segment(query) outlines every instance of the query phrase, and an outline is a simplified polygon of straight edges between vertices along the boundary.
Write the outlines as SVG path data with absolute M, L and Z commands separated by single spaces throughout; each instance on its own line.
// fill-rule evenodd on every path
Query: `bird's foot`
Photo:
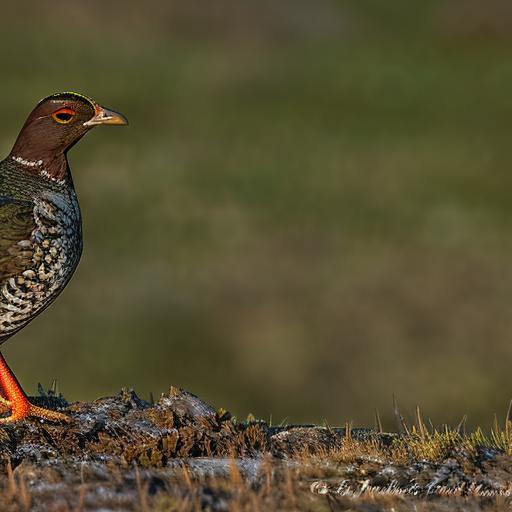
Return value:
M 29 402 L 28 398 L 24 394 L 16 396 L 14 400 L 7 400 L 0 396 L 0 407 L 3 409 L 10 409 L 11 413 L 9 416 L 0 418 L 0 424 L 12 423 L 26 418 L 33 417 L 56 422 L 70 422 L 71 418 L 63 413 L 37 406 Z
M 0 412 L 5 412 L 6 409 L 10 411 L 10 415 L 6 417 L 0 417 L 0 424 L 6 424 L 15 422 L 30 417 L 42 418 L 47 420 L 60 422 L 64 421 L 67 422 L 71 421 L 69 417 L 61 413 L 31 404 L 16 378 L 10 369 L 2 354 L 0 352 Z

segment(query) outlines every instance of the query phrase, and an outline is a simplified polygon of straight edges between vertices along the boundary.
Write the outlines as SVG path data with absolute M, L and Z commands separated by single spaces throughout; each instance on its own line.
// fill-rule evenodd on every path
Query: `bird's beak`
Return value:
M 84 126 L 109 125 L 128 125 L 128 121 L 126 117 L 121 114 L 103 107 L 97 105 L 95 111 L 95 115 L 88 121 L 84 123 Z

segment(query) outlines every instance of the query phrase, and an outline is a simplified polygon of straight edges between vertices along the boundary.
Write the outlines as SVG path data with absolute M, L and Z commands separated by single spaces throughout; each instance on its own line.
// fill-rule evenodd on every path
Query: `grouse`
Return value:
M 82 228 L 80 211 L 67 159 L 67 151 L 92 128 L 98 125 L 127 125 L 127 120 L 122 114 L 106 109 L 84 95 L 72 92 L 55 93 L 40 101 L 27 118 L 9 155 L 0 164 L 0 345 L 20 330 L 52 303 L 69 281 L 77 266 L 82 252 Z M 0 352 L 0 408 L 10 415 L 0 418 L 0 423 L 9 423 L 31 416 L 52 420 L 65 421 L 69 418 L 61 413 L 34 405 L 29 400 Z

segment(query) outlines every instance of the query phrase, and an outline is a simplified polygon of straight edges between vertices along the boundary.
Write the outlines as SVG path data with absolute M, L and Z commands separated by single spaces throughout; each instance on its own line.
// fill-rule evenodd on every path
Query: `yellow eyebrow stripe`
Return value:
M 94 108 L 96 104 L 95 103 L 92 99 L 82 94 L 76 92 L 70 91 L 63 91 L 65 92 L 61 92 L 55 93 L 39 101 L 39 103 L 43 102 L 44 101 L 53 99 L 57 99 L 61 97 L 70 96 L 79 98 L 86 101 L 87 102 Z

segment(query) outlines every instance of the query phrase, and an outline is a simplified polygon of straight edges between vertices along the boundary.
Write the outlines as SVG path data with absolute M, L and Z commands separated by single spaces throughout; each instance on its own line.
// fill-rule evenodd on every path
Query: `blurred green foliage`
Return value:
M 70 159 L 84 217 L 85 252 L 77 274 L 57 303 L 5 346 L 6 355 L 27 389 L 34 390 L 36 382 L 57 376 L 68 399 L 91 399 L 131 385 L 146 398 L 176 384 L 238 414 L 293 421 L 371 424 L 375 407 L 379 409 L 386 425 L 391 428 L 391 395 L 394 391 L 407 414 L 418 402 L 434 422 L 456 422 L 467 412 L 471 423 L 490 424 L 493 412 L 504 413 L 512 392 L 510 369 L 512 358 L 512 152 L 510 123 L 512 108 L 512 11 L 506 1 L 447 0 L 443 2 L 299 0 L 156 2 L 27 2 L 3 7 L 0 147 L 6 155 L 26 115 L 39 98 L 60 90 L 78 90 L 130 117 L 128 130 L 98 128 L 72 151 Z

